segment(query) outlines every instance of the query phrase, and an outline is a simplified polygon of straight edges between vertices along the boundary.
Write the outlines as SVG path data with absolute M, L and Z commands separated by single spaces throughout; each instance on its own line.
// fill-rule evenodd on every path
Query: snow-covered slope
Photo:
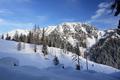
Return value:
M 75 68 L 76 63 L 72 61 L 72 56 L 74 55 L 70 52 L 67 53 L 69 54 L 65 54 L 62 49 L 55 48 L 51 47 L 48 47 L 48 52 L 49 52 L 48 56 L 44 57 L 42 52 L 41 51 L 41 46 L 36 47 L 40 50 L 37 51 L 37 53 L 34 53 L 33 49 L 33 45 L 31 44 L 26 44 L 25 50 L 24 48 L 22 51 L 17 51 L 17 42 L 9 41 L 0 40 L 0 58 L 7 57 L 12 57 L 18 59 L 20 63 L 20 67 L 21 66 L 29 65 L 37 67 L 41 69 L 42 68 L 48 68 L 54 66 L 53 63 L 53 59 L 55 55 L 58 56 L 59 59 L 61 64 L 63 64 L 66 68 L 69 67 Z M 118 71 L 117 69 L 107 66 L 99 64 L 89 61 L 89 68 L 90 70 L 94 70 L 98 72 L 109 73 L 110 73 Z M 82 69 L 83 70 L 87 69 L 86 68 L 86 64 L 85 66 L 86 61 L 85 59 L 81 57 L 81 64 L 80 62 Z
M 42 80 L 67 80 L 65 79 L 72 80 L 119 80 L 120 78 L 114 74 L 115 72 L 118 76 L 119 73 L 119 70 L 105 65 L 99 64 L 89 61 L 88 60 L 89 67 L 89 71 L 86 71 L 86 61 L 84 58 L 80 57 L 80 59 L 81 71 L 76 71 L 75 68 L 76 63 L 72 61 L 72 55 L 74 55 L 70 52 L 69 51 L 66 55 L 61 49 L 50 47 L 48 47 L 48 52 L 50 53 L 46 56 L 45 57 L 41 51 L 41 46 L 37 46 L 37 50 L 38 49 L 36 53 L 33 52 L 33 45 L 31 44 L 25 44 L 25 49 L 20 50 L 22 51 L 17 51 L 17 49 L 16 47 L 18 43 L 13 41 L 0 40 L 0 79 L 5 80 Z M 60 62 L 60 65 L 56 66 L 53 65 L 53 59 L 55 55 L 57 56 Z M 63 64 L 65 68 L 63 70 L 62 68 Z M 117 71 L 118 73 L 116 73 Z M 105 74 L 106 73 L 108 74 Z M 113 74 L 115 75 L 112 75 Z

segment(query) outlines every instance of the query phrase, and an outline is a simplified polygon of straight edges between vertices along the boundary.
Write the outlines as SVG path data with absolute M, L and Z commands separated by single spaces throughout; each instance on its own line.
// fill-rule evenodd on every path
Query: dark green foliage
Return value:
M 19 37 L 17 30 L 12 40 L 19 42 L 19 40 L 20 42 Z
M 29 43 L 33 43 L 33 32 L 32 34 L 31 30 L 27 36 L 27 42 Z
M 11 40 L 11 38 L 7 33 L 6 40 Z
M 2 33 L 1 39 L 4 39 L 4 35 Z

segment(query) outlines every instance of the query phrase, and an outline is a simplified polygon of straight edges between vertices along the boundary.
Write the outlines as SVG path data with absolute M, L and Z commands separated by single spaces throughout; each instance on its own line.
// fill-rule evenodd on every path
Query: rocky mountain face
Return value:
M 115 67 L 116 68 L 120 69 L 120 30 L 118 29 L 114 29 L 116 30 L 107 30 L 105 34 L 95 45 L 90 48 L 90 58 L 91 60 L 101 64 L 103 64 Z
M 76 43 L 78 43 L 80 48 L 84 51 L 85 49 L 90 47 L 94 44 L 95 44 L 98 39 L 103 35 L 102 31 L 100 31 L 96 28 L 95 27 L 88 24 L 76 22 L 65 22 L 67 23 L 63 23 L 56 26 L 50 26 L 46 28 L 45 29 L 46 41 L 49 46 L 57 47 L 59 48 L 66 49 L 66 50 L 74 52 L 74 48 L 76 45 Z M 28 35 L 30 30 L 24 30 L 26 31 L 22 30 L 15 30 L 15 31 L 7 32 L 9 33 L 5 34 L 5 36 L 8 35 L 12 37 L 16 34 L 16 31 L 17 31 L 18 35 L 24 34 L 22 35 Z M 42 27 L 39 32 L 39 35 L 42 36 Z M 33 30 L 32 32 L 34 32 Z
M 80 48 L 84 51 L 86 48 L 90 47 L 94 44 L 95 44 L 98 39 L 102 36 L 102 32 L 99 31 L 99 30 L 92 26 L 87 24 L 77 23 L 63 23 L 61 24 L 56 26 L 56 27 L 48 36 L 49 41 L 51 42 L 53 46 L 60 48 L 65 48 L 66 50 L 74 52 L 74 48 L 76 45 L 76 43 L 78 43 Z

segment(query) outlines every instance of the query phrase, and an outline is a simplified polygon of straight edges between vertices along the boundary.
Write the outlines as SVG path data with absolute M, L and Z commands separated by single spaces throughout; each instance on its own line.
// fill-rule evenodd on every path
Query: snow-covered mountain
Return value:
M 92 46 L 94 44 L 104 35 L 104 31 L 101 31 L 96 28 L 93 26 L 85 23 L 75 22 L 64 22 L 66 23 L 62 23 L 55 26 L 49 26 L 45 28 L 45 34 L 50 42 L 48 42 L 48 44 L 49 46 L 52 42 L 53 44 L 52 46 L 59 48 L 65 48 L 66 46 L 66 50 L 74 52 L 74 48 L 77 42 L 79 45 L 80 49 L 84 50 L 82 51 L 84 52 L 86 48 L 88 48 Z M 14 30 L 9 32 L 5 34 L 3 35 L 5 35 L 4 38 L 8 35 L 12 38 L 16 33 L 17 31 L 18 35 L 24 34 L 22 35 L 27 35 L 30 33 L 28 32 L 33 30 L 25 30 L 17 29 L 18 30 Z M 42 36 L 42 32 L 43 28 L 38 29 L 40 30 L 40 36 Z
M 23 34 L 24 35 L 28 35 L 28 34 L 30 30 L 17 29 L 13 30 L 2 35 L 4 35 L 4 39 L 5 37 L 6 39 L 7 35 L 11 37 L 12 39 L 16 33 L 19 35 Z
M 79 42 L 80 45 L 81 43 L 84 44 L 84 47 L 91 47 L 96 41 L 97 40 L 103 35 L 103 32 L 98 30 L 98 29 L 93 26 L 89 25 L 90 24 L 78 23 L 63 23 L 59 25 L 54 29 L 56 30 L 52 31 L 50 35 L 56 34 L 60 36 L 62 38 L 67 40 L 71 45 L 75 46 L 76 44 L 73 43 L 78 42 Z M 88 42 L 87 46 L 86 43 L 86 42 Z M 91 41 L 92 39 L 92 43 Z

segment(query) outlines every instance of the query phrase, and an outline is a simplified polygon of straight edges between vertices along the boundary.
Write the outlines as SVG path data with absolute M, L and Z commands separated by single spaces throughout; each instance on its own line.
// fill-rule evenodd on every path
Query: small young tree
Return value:
M 4 35 L 2 33 L 1 39 L 4 39 Z
M 80 70 L 80 57 L 79 59 L 80 55 L 80 52 L 78 43 L 77 42 L 75 49 L 75 51 L 76 55 L 73 55 L 73 60 L 77 63 L 76 66 L 76 70 Z
M 21 42 L 18 42 L 17 46 L 17 50 L 20 51 L 22 49 L 22 45 Z
M 86 68 L 88 71 L 88 50 L 87 50 L 83 53 L 85 54 L 86 62 Z
M 27 36 L 25 35 L 23 35 L 23 49 L 27 48 L 26 47 L 27 40 Z
M 37 46 L 38 45 L 34 44 L 34 52 L 37 52 Z
M 53 60 L 54 65 L 58 65 L 59 64 L 59 60 L 57 56 L 55 56 Z

